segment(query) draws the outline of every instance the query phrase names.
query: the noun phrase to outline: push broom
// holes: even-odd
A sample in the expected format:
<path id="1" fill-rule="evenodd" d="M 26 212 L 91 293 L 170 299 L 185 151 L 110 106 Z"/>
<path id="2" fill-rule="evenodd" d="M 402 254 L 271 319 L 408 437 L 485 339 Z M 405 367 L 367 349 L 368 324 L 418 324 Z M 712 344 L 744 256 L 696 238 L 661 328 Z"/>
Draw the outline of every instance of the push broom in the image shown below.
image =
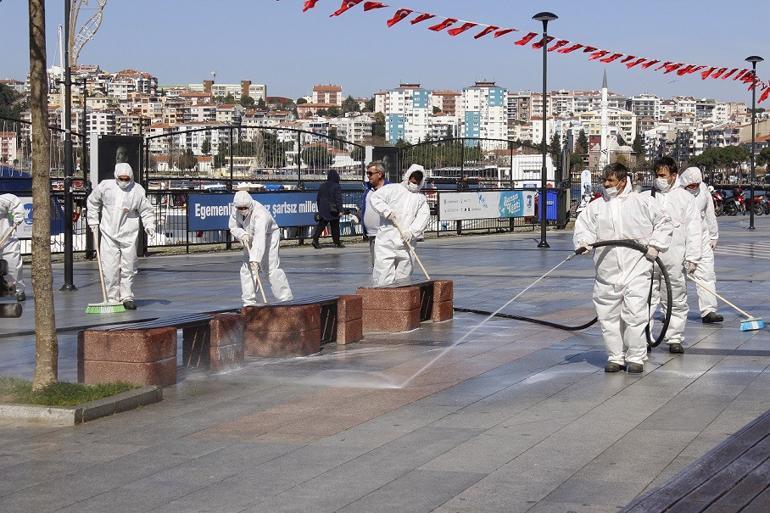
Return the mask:
<path id="1" fill-rule="evenodd" d="M 250 270 L 255 279 L 256 284 L 261 294 L 264 304 L 266 305 L 268 304 L 267 300 L 262 284 L 261 280 L 259 276 L 259 270 L 254 268 L 258 266 L 254 266 L 252 267 L 250 263 Z M 250 244 L 246 247 L 250 252 L 251 248 Z"/>
<path id="2" fill-rule="evenodd" d="M 712 290 L 699 279 L 694 277 L 690 274 L 688 274 L 688 278 L 707 292 L 712 294 L 728 305 L 730 306 L 746 318 L 741 320 L 740 329 L 742 331 L 750 331 L 759 330 L 765 328 L 765 324 L 764 320 L 753 316 L 718 294 L 713 290 Z"/>
<path id="3" fill-rule="evenodd" d="M 104 314 L 121 313 L 127 311 L 122 303 L 112 303 L 108 302 L 106 289 L 104 281 L 103 272 L 97 233 L 98 232 L 94 231 L 94 243 L 96 250 L 100 282 L 103 296 L 103 302 L 99 303 L 94 303 L 88 304 L 85 313 L 88 314 Z"/>
<path id="4" fill-rule="evenodd" d="M 408 250 L 414 257 L 423 272 L 428 280 L 431 279 L 427 271 L 413 247 L 407 239 L 406 240 L 405 233 L 401 227 L 395 219 L 393 219 L 392 222 L 399 232 Z"/>

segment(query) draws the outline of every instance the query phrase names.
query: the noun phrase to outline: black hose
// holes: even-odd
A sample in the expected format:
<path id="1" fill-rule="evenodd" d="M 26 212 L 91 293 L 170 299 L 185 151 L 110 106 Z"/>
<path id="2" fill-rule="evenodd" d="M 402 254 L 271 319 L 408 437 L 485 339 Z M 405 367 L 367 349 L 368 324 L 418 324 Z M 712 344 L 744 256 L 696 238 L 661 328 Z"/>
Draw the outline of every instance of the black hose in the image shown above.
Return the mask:
<path id="1" fill-rule="evenodd" d="M 665 314 L 660 333 L 655 340 L 651 340 L 650 329 L 648 324 L 645 331 L 649 347 L 656 347 L 663 341 L 670 322 L 672 307 L 672 303 L 670 299 L 672 296 L 670 278 L 666 269 L 659 257 L 656 257 L 655 263 L 657 264 L 665 283 L 667 298 Z M 576 326 L 570 326 L 545 320 L 510 314 L 498 313 L 494 316 L 503 318 L 522 321 L 568 331 L 577 331 L 585 329 L 591 326 L 597 322 L 599 318 L 595 317 L 586 323 Z M 623 247 L 636 250 L 644 254 L 648 251 L 648 247 L 632 240 L 610 240 L 591 244 L 594 248 L 611 246 L 616 247 Z M 455 307 L 454 311 L 486 315 L 490 315 L 492 312 L 469 308 Z M 651 281 L 651 286 L 654 279 L 654 272 Z"/>

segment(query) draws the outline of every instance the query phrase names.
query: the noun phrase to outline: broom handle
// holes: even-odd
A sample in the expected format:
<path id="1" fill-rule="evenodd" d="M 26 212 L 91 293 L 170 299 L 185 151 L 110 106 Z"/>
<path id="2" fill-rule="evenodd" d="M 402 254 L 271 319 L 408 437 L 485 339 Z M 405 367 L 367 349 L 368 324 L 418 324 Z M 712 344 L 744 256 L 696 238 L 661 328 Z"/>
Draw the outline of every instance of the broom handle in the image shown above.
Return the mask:
<path id="1" fill-rule="evenodd" d="M 753 316 L 729 301 L 712 290 L 708 287 L 700 280 L 691 275 L 688 274 L 688 278 L 694 282 L 704 290 L 712 294 L 718 298 L 722 301 L 730 306 L 743 315 L 748 318 L 753 318 Z"/>
<path id="2" fill-rule="evenodd" d="M 97 230 L 93 230 L 94 243 L 96 251 L 100 282 L 103 296 L 103 302 L 107 304 L 107 296 L 106 289 L 104 281 L 102 265 L 100 254 L 98 232 Z"/>
<path id="3" fill-rule="evenodd" d="M 432 279 L 431 278 L 416 252 L 414 250 L 409 241 L 406 240 L 404 233 L 397 221 L 393 218 L 392 222 L 399 232 L 406 246 L 409 251 L 414 257 L 423 272 L 428 280 Z"/>
<path id="4" fill-rule="evenodd" d="M 262 297 L 265 304 L 268 304 L 267 300 L 262 284 L 261 280 L 259 276 L 259 272 L 257 269 L 256 273 L 250 266 L 250 270 L 251 272 L 254 276 L 260 292 Z M 248 245 L 247 248 L 250 253 L 251 247 L 252 246 Z"/>
<path id="5" fill-rule="evenodd" d="M 14 233 L 16 230 L 18 226 L 18 224 L 13 224 L 13 225 L 10 229 L 3 237 L 2 241 L 0 241 L 0 246 L 3 246 L 10 238 Z"/>

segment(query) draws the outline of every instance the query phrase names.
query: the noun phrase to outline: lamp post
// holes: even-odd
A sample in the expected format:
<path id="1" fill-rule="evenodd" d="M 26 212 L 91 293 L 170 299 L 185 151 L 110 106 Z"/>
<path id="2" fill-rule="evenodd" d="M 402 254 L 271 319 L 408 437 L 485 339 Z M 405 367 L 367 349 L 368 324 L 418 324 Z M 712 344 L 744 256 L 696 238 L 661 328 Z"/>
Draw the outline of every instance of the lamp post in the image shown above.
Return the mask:
<path id="1" fill-rule="evenodd" d="M 65 122 L 64 163 L 64 283 L 60 290 L 74 291 L 78 289 L 73 282 L 73 233 L 72 218 L 73 214 L 71 189 L 73 170 L 72 122 L 71 115 L 71 90 L 72 86 L 70 64 L 70 32 L 71 0 L 64 0 L 64 86 L 65 90 L 64 113 Z"/>
<path id="2" fill-rule="evenodd" d="M 755 169 L 755 150 L 756 110 L 756 71 L 757 63 L 762 62 L 764 59 L 758 56 L 748 56 L 745 60 L 752 64 L 752 74 L 754 82 L 752 84 L 752 102 L 751 125 L 751 139 L 750 162 L 750 193 L 748 205 L 750 215 L 749 230 L 755 230 L 754 219 L 753 201 L 754 193 Z"/>
<path id="3" fill-rule="evenodd" d="M 541 191 L 539 207 L 540 211 L 541 239 L 538 245 L 539 248 L 549 248 L 546 238 L 547 198 L 547 190 L 546 186 L 547 174 L 547 168 L 546 164 L 547 154 L 547 143 L 546 139 L 547 123 L 547 35 L 547 28 L 548 22 L 558 18 L 555 14 L 548 12 L 541 12 L 533 16 L 533 20 L 541 21 L 543 25 L 543 38 L 542 43 L 543 63 L 542 70 L 543 74 L 542 107 L 543 111 L 542 130 L 542 140 L 541 144 L 542 156 L 541 179 Z"/>

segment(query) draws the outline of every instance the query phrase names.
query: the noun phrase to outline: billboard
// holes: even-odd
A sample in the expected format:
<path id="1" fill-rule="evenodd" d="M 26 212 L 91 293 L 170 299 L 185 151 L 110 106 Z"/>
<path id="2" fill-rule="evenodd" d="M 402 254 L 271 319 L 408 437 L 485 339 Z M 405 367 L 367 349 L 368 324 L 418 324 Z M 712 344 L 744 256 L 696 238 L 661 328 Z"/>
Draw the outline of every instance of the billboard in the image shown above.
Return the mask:
<path id="1" fill-rule="evenodd" d="M 307 226 L 315 224 L 314 216 L 318 212 L 316 201 L 317 192 L 303 192 L 255 193 L 250 195 L 269 210 L 280 227 Z M 188 231 L 228 230 L 228 222 L 231 211 L 234 194 L 190 194 L 188 201 Z"/>
<path id="2" fill-rule="evenodd" d="M 18 227 L 16 231 L 15 236 L 20 239 L 32 239 L 32 220 L 33 206 L 32 197 L 24 196 L 19 197 L 25 211 L 25 217 L 23 221 Z M 64 225 L 64 213 L 63 204 L 57 199 L 51 199 L 51 236 L 63 233 Z"/>
<path id="3" fill-rule="evenodd" d="M 517 190 L 511 191 L 449 192 L 440 192 L 439 197 L 439 217 L 442 221 L 523 217 L 534 215 L 534 207 L 536 191 L 527 191 Z"/>
<path id="4" fill-rule="evenodd" d="M 91 176 L 92 188 L 103 180 L 114 178 L 114 171 L 116 163 L 128 163 L 132 168 L 135 181 L 141 184 L 143 179 L 140 175 L 141 137 L 131 136 L 100 135 L 96 146 L 96 155 L 91 155 Z"/>

